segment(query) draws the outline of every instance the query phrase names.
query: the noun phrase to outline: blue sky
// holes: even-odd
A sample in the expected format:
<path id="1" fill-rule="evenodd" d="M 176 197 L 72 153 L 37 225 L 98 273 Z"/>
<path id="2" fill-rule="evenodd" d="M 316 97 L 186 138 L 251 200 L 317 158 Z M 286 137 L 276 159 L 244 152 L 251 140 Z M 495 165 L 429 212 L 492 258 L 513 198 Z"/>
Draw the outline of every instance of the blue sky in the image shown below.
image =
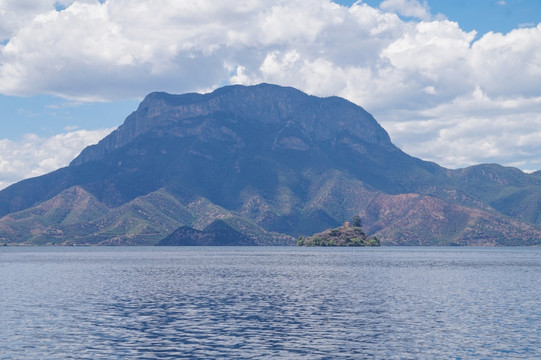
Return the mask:
<path id="1" fill-rule="evenodd" d="M 301 0 L 233 1 L 223 5 L 209 0 L 201 0 L 196 3 L 160 0 L 158 4 L 141 0 L 76 1 L 28 0 L 24 2 L 0 2 L 0 189 L 23 178 L 39 175 L 65 165 L 87 145 L 95 142 L 124 121 L 146 94 L 152 91 L 185 92 L 206 92 L 224 84 L 269 82 L 296 87 L 308 93 L 321 96 L 338 95 L 357 103 L 371 112 L 390 134 L 395 143 L 410 154 L 452 168 L 487 162 L 496 162 L 529 171 L 541 168 L 541 29 L 541 0 L 369 0 L 359 1 Z"/>
<path id="2" fill-rule="evenodd" d="M 516 28 L 523 26 L 534 26 L 538 24 L 541 18 L 541 1 L 535 0 L 507 0 L 503 1 L 493 0 L 429 0 L 425 2 L 433 15 L 441 14 L 448 19 L 459 23 L 461 28 L 467 31 L 475 30 L 482 34 L 491 31 L 506 33 Z M 364 0 L 363 2 L 377 8 L 382 2 L 382 0 Z M 337 0 L 335 2 L 346 6 L 350 6 L 356 1 L 344 0 Z"/>
<path id="3" fill-rule="evenodd" d="M 108 128 L 120 125 L 128 114 L 136 109 L 139 102 L 137 98 L 107 102 L 71 102 L 62 98 L 50 95 L 37 95 L 26 97 L 0 95 L 0 101 L 2 124 L 1 137 L 19 141 L 26 133 L 34 133 L 43 136 L 51 136 L 66 131 L 77 129 L 91 129 Z"/>

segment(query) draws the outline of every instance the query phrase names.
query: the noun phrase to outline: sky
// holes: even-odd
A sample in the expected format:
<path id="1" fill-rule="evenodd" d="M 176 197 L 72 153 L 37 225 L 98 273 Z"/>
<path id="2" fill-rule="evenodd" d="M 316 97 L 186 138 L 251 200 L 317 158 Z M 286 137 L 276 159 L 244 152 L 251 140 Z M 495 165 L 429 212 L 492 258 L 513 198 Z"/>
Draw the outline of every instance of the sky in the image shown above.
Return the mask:
<path id="1" fill-rule="evenodd" d="M 0 0 L 0 189 L 25 178 L 41 175 L 67 165 L 85 146 L 95 143 L 121 124 L 147 94 L 153 91 L 166 91 L 171 93 L 206 92 L 230 84 L 254 84 L 265 82 L 295 87 L 311 95 L 344 97 L 368 110 L 389 133 L 393 142 L 409 154 L 453 169 L 483 163 L 497 163 L 530 171 L 541 169 L 541 0 L 270 0 L 192 1 L 164 0 Z"/>

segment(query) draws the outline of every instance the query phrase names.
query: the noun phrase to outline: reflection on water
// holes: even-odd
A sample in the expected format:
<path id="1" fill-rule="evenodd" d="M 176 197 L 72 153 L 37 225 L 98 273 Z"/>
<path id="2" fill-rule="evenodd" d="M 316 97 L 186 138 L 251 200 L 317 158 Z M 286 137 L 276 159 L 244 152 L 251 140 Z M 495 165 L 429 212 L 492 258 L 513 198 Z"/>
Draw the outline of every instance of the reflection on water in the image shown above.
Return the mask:
<path id="1" fill-rule="evenodd" d="M 275 248 L 13 248 L 0 248 L 0 318 L 3 347 L 0 358 L 89 358 L 379 358 L 383 359 L 452 358 L 462 359 L 477 358 L 541 358 L 541 314 L 539 310 L 541 263 L 541 249 L 417 248 L 359 248 L 353 249 Z"/>

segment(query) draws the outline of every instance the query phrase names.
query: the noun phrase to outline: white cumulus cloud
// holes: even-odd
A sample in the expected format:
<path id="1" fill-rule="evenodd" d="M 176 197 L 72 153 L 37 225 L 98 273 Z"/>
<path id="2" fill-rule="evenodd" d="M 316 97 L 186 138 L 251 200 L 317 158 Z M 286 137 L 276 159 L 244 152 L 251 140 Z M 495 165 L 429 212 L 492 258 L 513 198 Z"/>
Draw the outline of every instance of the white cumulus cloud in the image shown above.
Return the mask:
<path id="1" fill-rule="evenodd" d="M 418 0 L 384 0 L 378 9 L 359 1 L 350 7 L 340 6 L 328 0 L 236 0 L 225 2 L 202 0 L 189 2 L 169 0 L 147 1 L 139 0 L 65 1 L 65 10 L 56 11 L 53 2 L 24 0 L 34 9 L 26 14 L 21 1 L 1 2 L 1 19 L 25 13 L 17 22 L 0 29 L 10 40 L 0 47 L 0 93 L 14 95 L 51 94 L 81 101 L 139 98 L 155 90 L 174 92 L 205 91 L 230 83 L 250 84 L 268 82 L 297 87 L 309 93 L 322 96 L 335 95 L 342 96 L 364 107 L 388 130 L 394 142 L 411 154 L 452 168 L 487 161 L 494 161 L 527 169 L 541 168 L 540 148 L 534 140 L 538 133 L 541 109 L 541 25 L 519 28 L 506 34 L 488 33 L 477 39 L 475 32 L 466 32 L 456 23 L 431 14 L 427 2 Z"/>
<path id="2" fill-rule="evenodd" d="M 27 134 L 22 139 L 15 141 L 8 139 L 0 139 L 0 190 L 11 184 L 21 179 L 38 176 L 55 170 L 61 167 L 68 165 L 74 157 L 78 155 L 83 148 L 89 145 L 96 143 L 114 129 L 90 130 L 78 130 L 65 132 L 48 138 L 41 137 L 34 134 Z"/>
<path id="3" fill-rule="evenodd" d="M 412 17 L 417 18 L 423 20 L 429 20 L 431 17 L 430 10 L 426 0 L 420 3 L 418 0 L 385 0 L 380 4 L 380 8 L 386 11 L 395 12 L 403 16 L 408 17 Z"/>

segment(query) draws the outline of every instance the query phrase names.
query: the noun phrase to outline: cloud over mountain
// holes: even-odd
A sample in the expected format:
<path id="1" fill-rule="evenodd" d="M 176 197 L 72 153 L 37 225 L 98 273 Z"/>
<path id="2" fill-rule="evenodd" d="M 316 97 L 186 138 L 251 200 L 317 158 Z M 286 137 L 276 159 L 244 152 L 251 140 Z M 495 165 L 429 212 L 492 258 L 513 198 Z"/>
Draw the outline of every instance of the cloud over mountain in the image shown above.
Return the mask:
<path id="1" fill-rule="evenodd" d="M 253 84 L 263 82 L 294 86 L 312 94 L 342 96 L 369 109 L 390 133 L 396 144 L 414 155 L 453 167 L 481 162 L 500 161 L 526 169 L 541 168 L 541 143 L 533 141 L 541 120 L 541 37 L 541 25 L 517 29 L 507 34 L 464 32 L 457 23 L 431 16 L 427 2 L 385 0 L 378 9 L 359 2 L 348 8 L 328 1 L 240 0 L 226 3 L 202 0 L 196 2 L 123 0 L 46 2 L 27 0 L 33 10 L 18 18 L 23 11 L 19 2 L 5 5 L 0 17 L 19 20 L 3 23 L 0 32 L 9 41 L 0 47 L 0 93 L 23 95 L 42 93 L 89 101 L 140 97 L 151 91 L 159 90 L 177 93 L 208 90 L 227 83 Z M 420 19 L 407 21 L 399 16 Z"/>
<path id="2" fill-rule="evenodd" d="M 28 134 L 21 139 L 16 141 L 5 139 L 0 139 L 0 179 L 0 190 L 21 178 L 26 178 L 38 176 L 55 170 L 66 165 L 86 146 L 96 143 L 114 129 L 102 129 L 93 131 L 85 130 L 79 130 L 67 131 L 49 138 L 40 137 L 34 134 Z"/>

